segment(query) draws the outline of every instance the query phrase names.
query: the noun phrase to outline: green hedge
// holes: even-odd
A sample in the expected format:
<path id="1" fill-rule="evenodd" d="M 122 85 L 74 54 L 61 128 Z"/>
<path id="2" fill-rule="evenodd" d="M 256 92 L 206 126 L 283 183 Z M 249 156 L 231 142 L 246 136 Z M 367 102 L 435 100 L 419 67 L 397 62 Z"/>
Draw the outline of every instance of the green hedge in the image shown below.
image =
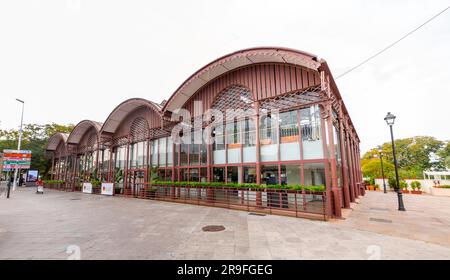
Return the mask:
<path id="1" fill-rule="evenodd" d="M 161 185 L 161 186 L 165 185 L 187 187 L 187 186 L 196 187 L 223 187 L 236 188 L 269 189 L 297 190 L 316 191 L 320 192 L 325 191 L 325 186 L 314 186 L 292 185 L 278 185 L 280 184 L 272 185 L 263 185 L 244 183 L 245 184 L 231 183 L 224 183 L 216 182 L 212 183 L 200 182 L 181 182 L 159 181 L 153 181 L 152 184 L 155 185 Z"/>
<path id="2" fill-rule="evenodd" d="M 450 185 L 440 185 L 442 186 L 438 186 L 438 188 L 447 188 L 445 189 L 449 188 L 450 190 Z"/>
<path id="3" fill-rule="evenodd" d="M 46 184 L 63 184 L 66 182 L 63 180 L 44 180 L 43 183 Z"/>

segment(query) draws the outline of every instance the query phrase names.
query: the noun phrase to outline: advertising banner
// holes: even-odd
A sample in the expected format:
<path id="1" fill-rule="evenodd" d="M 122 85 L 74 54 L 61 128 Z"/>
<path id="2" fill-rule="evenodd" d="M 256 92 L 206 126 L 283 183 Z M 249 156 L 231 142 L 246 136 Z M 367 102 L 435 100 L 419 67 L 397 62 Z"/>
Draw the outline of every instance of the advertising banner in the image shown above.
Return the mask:
<path id="1" fill-rule="evenodd" d="M 83 193 L 87 193 L 92 194 L 92 184 L 90 183 L 83 183 Z"/>
<path id="2" fill-rule="evenodd" d="M 26 182 L 36 182 L 38 178 L 39 174 L 39 171 L 37 170 L 28 170 L 26 180 Z"/>
<path id="3" fill-rule="evenodd" d="M 104 195 L 113 195 L 114 184 L 112 183 L 102 183 L 101 194 Z"/>

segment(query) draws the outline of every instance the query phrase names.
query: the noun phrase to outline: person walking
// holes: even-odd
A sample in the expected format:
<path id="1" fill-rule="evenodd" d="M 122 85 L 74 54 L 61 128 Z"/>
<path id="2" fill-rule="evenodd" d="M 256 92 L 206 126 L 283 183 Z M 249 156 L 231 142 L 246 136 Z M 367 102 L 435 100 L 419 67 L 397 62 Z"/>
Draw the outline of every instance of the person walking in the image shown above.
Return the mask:
<path id="1" fill-rule="evenodd" d="M 40 175 L 39 177 L 38 175 L 38 178 L 36 182 L 37 189 L 36 193 L 41 194 L 45 193 L 44 192 L 43 187 L 43 182 Z"/>

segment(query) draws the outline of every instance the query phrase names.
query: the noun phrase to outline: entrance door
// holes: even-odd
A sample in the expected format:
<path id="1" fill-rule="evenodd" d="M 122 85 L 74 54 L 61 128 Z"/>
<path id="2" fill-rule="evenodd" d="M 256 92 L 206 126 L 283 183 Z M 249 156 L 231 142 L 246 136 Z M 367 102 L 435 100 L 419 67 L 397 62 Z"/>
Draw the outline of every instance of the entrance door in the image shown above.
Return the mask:
<path id="1" fill-rule="evenodd" d="M 132 196 L 137 197 L 142 196 L 144 192 L 143 192 L 145 185 L 144 187 L 145 179 L 145 170 L 141 169 L 134 169 L 128 171 L 128 180 L 127 193 Z"/>

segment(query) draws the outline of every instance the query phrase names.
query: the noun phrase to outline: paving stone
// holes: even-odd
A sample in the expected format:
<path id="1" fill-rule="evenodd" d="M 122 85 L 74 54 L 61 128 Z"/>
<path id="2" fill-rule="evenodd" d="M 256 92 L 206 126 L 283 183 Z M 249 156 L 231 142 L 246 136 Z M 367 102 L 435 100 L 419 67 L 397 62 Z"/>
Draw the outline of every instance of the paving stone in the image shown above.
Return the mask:
<path id="1" fill-rule="evenodd" d="M 224 209 L 174 203 L 53 191 L 46 191 L 44 195 L 36 195 L 34 188 L 18 188 L 7 201 L 4 196 L 0 196 L 0 259 L 66 259 L 71 256 L 66 251 L 69 245 L 79 246 L 82 259 L 368 259 L 373 257 L 373 252 L 379 252 L 379 259 L 450 259 L 450 198 L 405 195 L 406 212 L 396 211 L 396 195 L 370 192 L 348 213 L 346 219 L 325 222 L 271 215 L 261 216 L 250 215 L 246 212 Z M 221 232 L 203 232 L 201 228 L 207 225 L 223 225 L 226 229 Z M 371 221 L 370 218 L 389 220 L 393 223 Z"/>

